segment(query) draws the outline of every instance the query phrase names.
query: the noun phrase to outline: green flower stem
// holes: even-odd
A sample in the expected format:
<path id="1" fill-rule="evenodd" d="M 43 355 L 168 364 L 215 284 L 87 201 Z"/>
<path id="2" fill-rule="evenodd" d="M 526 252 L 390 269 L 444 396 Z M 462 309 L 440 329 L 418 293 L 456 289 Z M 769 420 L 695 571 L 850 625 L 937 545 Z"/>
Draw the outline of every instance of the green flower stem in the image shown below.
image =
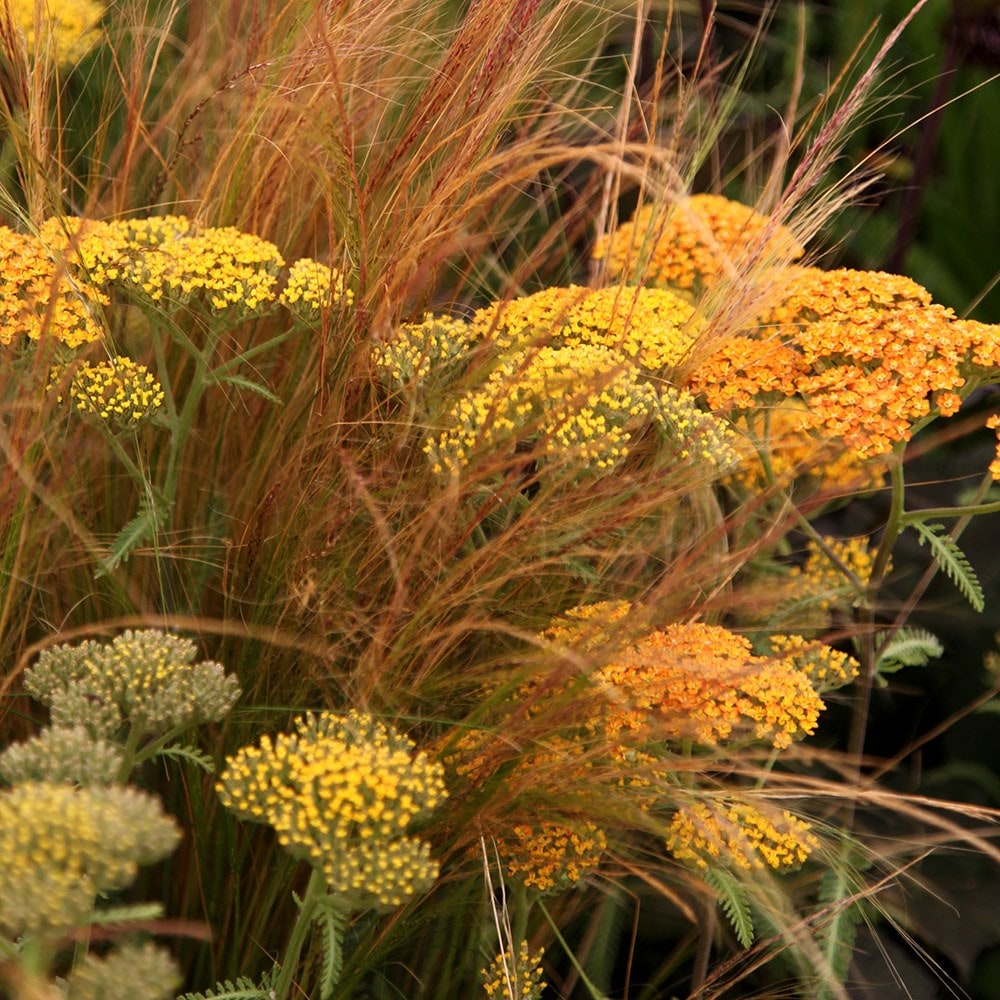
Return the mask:
<path id="1" fill-rule="evenodd" d="M 538 905 L 552 929 L 555 936 L 578 975 L 581 982 L 592 1000 L 609 1000 L 606 996 L 589 978 L 570 947 L 562 935 L 557 924 L 540 899 Z"/>
<path id="2" fill-rule="evenodd" d="M 321 868 L 313 867 L 308 885 L 301 901 L 299 913 L 289 939 L 280 966 L 280 973 L 276 983 L 273 996 L 277 1000 L 289 1000 L 301 953 L 320 906 L 327 893 L 324 875 Z"/>
<path id="3" fill-rule="evenodd" d="M 220 377 L 228 374 L 233 370 L 252 358 L 286 341 L 294 334 L 302 331 L 305 327 L 295 325 L 283 333 L 275 336 L 262 343 L 246 349 L 212 369 L 211 373 L 212 377 Z"/>
<path id="4" fill-rule="evenodd" d="M 132 772 L 138 762 L 138 746 L 143 733 L 140 727 L 130 724 L 126 741 L 123 747 L 123 760 L 117 778 L 119 784 L 124 785 L 129 781 Z"/>
<path id="5" fill-rule="evenodd" d="M 859 642 L 859 658 L 861 669 L 848 742 L 848 751 L 855 759 L 856 767 L 860 770 L 875 672 L 876 660 L 875 638 L 876 604 L 875 598 L 885 578 L 896 539 L 904 528 L 905 480 L 903 468 L 904 443 L 896 447 L 894 454 L 895 460 L 889 466 L 891 490 L 890 497 L 890 508 L 880 544 L 875 556 L 868 584 L 868 596 L 863 605 L 859 617 L 861 632 Z"/>
<path id="6" fill-rule="evenodd" d="M 176 494 L 180 472 L 180 460 L 199 406 L 207 388 L 215 382 L 207 361 L 214 352 L 224 332 L 224 328 L 221 323 L 213 327 L 202 350 L 190 350 L 195 367 L 191 384 L 172 430 L 163 490 L 165 509 L 171 512 Z"/>

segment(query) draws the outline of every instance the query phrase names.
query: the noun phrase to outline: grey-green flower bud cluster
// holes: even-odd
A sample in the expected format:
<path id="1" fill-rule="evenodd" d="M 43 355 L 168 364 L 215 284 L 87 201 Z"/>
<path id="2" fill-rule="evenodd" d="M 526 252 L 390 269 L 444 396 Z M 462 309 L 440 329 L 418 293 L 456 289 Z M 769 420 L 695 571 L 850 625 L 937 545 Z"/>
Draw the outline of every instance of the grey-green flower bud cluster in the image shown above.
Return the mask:
<path id="1" fill-rule="evenodd" d="M 43 652 L 35 665 L 26 672 L 25 685 L 31 695 L 50 707 L 53 724 L 64 728 L 80 724 L 96 735 L 112 736 L 125 722 L 142 734 L 164 733 L 225 717 L 241 693 L 236 677 L 225 673 L 224 666 L 210 661 L 195 663 L 196 647 L 191 640 L 157 630 L 128 631 L 106 644 L 90 640 L 78 645 L 60 645 Z"/>
<path id="2" fill-rule="evenodd" d="M 164 814 L 158 800 L 134 789 L 115 786 L 83 788 L 49 782 L 28 782 L 0 793 L 0 932 L 10 937 L 66 929 L 85 920 L 99 892 L 121 888 L 134 881 L 139 864 L 153 863 L 172 852 L 181 836 L 175 822 Z"/>
<path id="3" fill-rule="evenodd" d="M 125 944 L 103 958 L 88 954 L 61 985 L 61 993 L 68 1000 L 166 1000 L 174 995 L 182 980 L 177 964 L 165 949 L 148 942 L 140 945 Z"/>
<path id="4" fill-rule="evenodd" d="M 116 781 L 123 764 L 124 756 L 119 746 L 101 737 L 94 737 L 82 724 L 68 728 L 50 727 L 29 740 L 11 745 L 0 756 L 0 780 L 11 785 L 32 781 L 46 781 L 83 786 L 112 784 Z"/>

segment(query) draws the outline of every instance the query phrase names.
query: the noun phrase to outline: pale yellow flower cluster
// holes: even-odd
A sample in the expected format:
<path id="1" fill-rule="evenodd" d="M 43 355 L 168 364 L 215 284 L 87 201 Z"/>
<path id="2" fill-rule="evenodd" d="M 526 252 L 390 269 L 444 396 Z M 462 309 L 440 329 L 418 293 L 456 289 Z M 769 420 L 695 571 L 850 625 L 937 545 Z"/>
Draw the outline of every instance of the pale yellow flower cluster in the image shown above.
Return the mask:
<path id="1" fill-rule="evenodd" d="M 157 800 L 134 789 L 116 786 L 79 788 L 48 782 L 28 782 L 0 792 L 0 929 L 7 937 L 56 931 L 83 922 L 93 908 L 97 893 L 124 887 L 134 880 L 139 865 L 159 860 L 173 850 L 181 836 L 174 822 L 164 815 Z"/>
<path id="2" fill-rule="evenodd" d="M 25 688 L 34 698 L 50 707 L 53 725 L 69 727 L 82 725 L 97 735 L 112 736 L 125 721 L 138 733 L 157 733 L 224 718 L 241 693 L 235 676 L 226 674 L 223 665 L 210 661 L 193 663 L 197 651 L 192 641 L 157 630 L 126 631 L 107 644 L 89 641 L 76 645 L 63 644 L 44 651 L 25 675 Z"/>
<path id="3" fill-rule="evenodd" d="M 346 717 L 325 713 L 297 718 L 294 733 L 261 738 L 258 746 L 245 747 L 229 759 L 216 787 L 222 803 L 245 819 L 268 824 L 276 830 L 281 845 L 323 872 L 328 888 L 346 909 L 394 908 L 432 885 L 438 874 L 438 864 L 430 859 L 430 844 L 407 833 L 411 824 L 437 807 L 446 797 L 442 766 L 415 749 L 413 741 L 368 715 L 351 711 Z"/>
<path id="4" fill-rule="evenodd" d="M 767 869 L 790 869 L 802 864 L 818 846 L 818 840 L 807 823 L 787 811 L 763 810 L 746 802 L 736 801 L 700 802 L 678 809 L 672 821 L 667 841 L 667 850 L 678 860 L 692 862 L 699 870 L 720 865 L 744 871 Z"/>
<path id="5" fill-rule="evenodd" d="M 540 1000 L 541 995 L 547 984 L 542 980 L 543 972 L 541 962 L 545 949 L 540 949 L 532 955 L 527 941 L 521 940 L 516 956 L 510 949 L 499 953 L 486 969 L 481 970 L 485 996 L 491 1000 Z"/>

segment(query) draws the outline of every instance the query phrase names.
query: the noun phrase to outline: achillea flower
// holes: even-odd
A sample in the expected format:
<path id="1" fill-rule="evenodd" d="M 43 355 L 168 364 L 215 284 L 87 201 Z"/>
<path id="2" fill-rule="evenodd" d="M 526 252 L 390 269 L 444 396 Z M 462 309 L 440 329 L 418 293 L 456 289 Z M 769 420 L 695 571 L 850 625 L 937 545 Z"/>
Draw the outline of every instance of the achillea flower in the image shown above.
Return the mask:
<path id="1" fill-rule="evenodd" d="M 703 327 L 692 306 L 668 291 L 658 289 L 625 287 L 594 290 L 571 286 L 550 288 L 529 296 L 489 306 L 476 312 L 472 322 L 473 331 L 480 336 L 487 336 L 501 352 L 517 352 L 529 349 L 592 346 L 609 350 L 646 371 L 660 374 L 671 371 L 685 358 Z"/>
<path id="2" fill-rule="evenodd" d="M 710 407 L 750 409 L 776 401 L 780 396 L 802 399 L 818 421 L 817 429 L 863 459 L 885 454 L 910 437 L 916 424 L 931 414 L 932 405 L 952 414 L 961 401 L 958 391 L 966 386 L 966 373 L 974 357 L 988 358 L 979 349 L 981 331 L 973 324 L 957 321 L 951 311 L 933 303 L 925 289 L 908 279 L 878 272 L 792 268 L 778 300 L 762 312 L 758 337 L 740 337 L 722 345 L 690 375 L 689 389 L 704 396 Z"/>
<path id="3" fill-rule="evenodd" d="M 0 931 L 9 937 L 63 930 L 84 921 L 93 908 L 97 893 L 125 887 L 136 877 L 138 866 L 159 860 L 174 849 L 181 834 L 172 820 L 163 814 L 158 800 L 134 789 L 116 786 L 81 788 L 47 782 L 28 782 L 0 792 L 0 854 L 5 862 L 0 867 Z"/>
<path id="4" fill-rule="evenodd" d="M 68 728 L 50 726 L 29 740 L 12 744 L 0 754 L 0 779 L 11 785 L 32 781 L 43 781 L 84 786 L 95 785 L 110 785 L 116 781 L 124 761 L 124 756 L 119 746 L 103 738 L 92 736 L 83 725 Z"/>
<path id="5" fill-rule="evenodd" d="M 852 606 L 858 598 L 855 581 L 862 587 L 868 584 L 874 564 L 874 556 L 869 547 L 869 539 L 865 536 L 845 539 L 823 536 L 821 545 L 812 540 L 808 542 L 805 561 L 801 566 L 792 567 L 785 587 L 792 601 L 828 610 L 841 605 Z M 844 569 L 855 578 L 853 582 L 845 573 Z"/>
<path id="6" fill-rule="evenodd" d="M 859 675 L 860 665 L 854 658 L 821 642 L 811 641 L 800 635 L 790 634 L 772 634 L 767 641 L 773 654 L 786 658 L 794 668 L 804 673 L 811 681 L 816 690 L 822 693 L 842 687 L 850 683 Z"/>
<path id="7" fill-rule="evenodd" d="M 429 313 L 419 322 L 403 324 L 392 332 L 391 336 L 373 351 L 373 361 L 378 368 L 391 382 L 400 387 L 423 381 L 435 373 L 445 372 L 451 363 L 464 356 L 472 348 L 475 338 L 471 325 L 461 319 L 445 316 L 436 316 Z"/>
<path id="8" fill-rule="evenodd" d="M 741 738 L 749 734 L 780 749 L 814 731 L 823 704 L 806 674 L 794 668 L 787 660 L 755 656 L 747 639 L 721 627 L 699 623 L 673 624 L 644 635 L 609 654 L 610 661 L 593 672 L 591 683 L 598 702 L 585 701 L 592 728 L 602 731 L 608 739 L 631 743 L 665 739 L 690 739 L 712 746 L 732 737 Z M 573 645 L 573 623 L 569 616 L 543 635 L 563 645 Z M 594 641 L 587 633 L 587 618 L 583 618 L 582 636 L 585 648 Z"/>
<path id="9" fill-rule="evenodd" d="M 562 821 L 542 821 L 515 824 L 505 836 L 496 839 L 496 847 L 508 875 L 524 884 L 542 892 L 559 891 L 575 886 L 598 867 L 607 846 L 606 835 L 597 825 L 587 820 Z"/>
<path id="10" fill-rule="evenodd" d="M 229 712 L 241 692 L 235 676 L 226 674 L 222 665 L 210 661 L 193 663 L 197 648 L 190 640 L 156 630 L 127 631 L 106 645 L 92 640 L 76 645 L 60 645 L 42 652 L 36 664 L 25 672 L 25 687 L 31 695 L 51 709 L 53 724 L 67 727 L 83 724 L 97 735 L 112 736 L 125 721 L 135 732 L 150 735 L 221 719 Z"/>
<path id="11" fill-rule="evenodd" d="M 345 287 L 343 275 L 337 270 L 310 258 L 300 258 L 291 265 L 286 285 L 279 298 L 279 302 L 305 321 L 316 322 L 336 303 L 348 305 L 353 301 L 353 291 Z"/>
<path id="12" fill-rule="evenodd" d="M 80 60 L 96 43 L 101 36 L 98 24 L 104 12 L 103 7 L 92 0 L 50 0 L 41 6 L 41 24 L 36 23 L 36 0 L 9 0 L 9 10 L 14 21 L 24 33 L 29 56 L 33 56 L 40 48 L 52 46 L 59 66 L 68 67 Z M 36 27 L 41 29 L 36 35 Z"/>
<path id="13" fill-rule="evenodd" d="M 154 247 L 138 257 L 128 280 L 153 301 L 185 302 L 194 296 L 203 296 L 213 312 L 232 310 L 239 316 L 254 314 L 275 301 L 278 275 L 285 262 L 275 246 L 255 235 L 243 232 L 233 227 L 208 227 L 162 240 Z"/>
<path id="14" fill-rule="evenodd" d="M 515 462 L 514 448 L 520 443 L 538 439 L 541 452 L 555 460 L 573 462 L 584 470 L 609 470 L 625 458 L 636 425 L 652 411 L 654 390 L 639 379 L 634 367 L 622 364 L 607 348 L 579 344 L 573 347 L 544 347 L 530 353 L 516 353 L 502 363 L 481 388 L 460 399 L 447 418 L 449 426 L 436 440 L 430 439 L 425 446 L 437 473 L 457 473 L 479 452 L 508 448 Z"/>
<path id="15" fill-rule="evenodd" d="M 86 279 L 72 275 L 58 253 L 51 251 L 41 239 L 29 234 L 20 234 L 0 225 L 0 345 L 9 345 L 22 336 L 37 341 L 44 335 L 58 340 L 71 348 L 99 340 L 104 332 L 98 320 L 100 307 L 107 302 L 106 297 Z"/>
<path id="16" fill-rule="evenodd" d="M 685 291 L 696 296 L 715 285 L 721 278 L 738 274 L 741 269 L 760 260 L 782 262 L 798 258 L 804 251 L 789 230 L 746 206 L 718 195 L 700 194 L 679 199 L 674 205 L 642 207 L 631 221 L 620 226 L 613 234 L 598 241 L 593 256 L 606 261 L 610 278 L 640 281 L 657 286 Z"/>
<path id="17" fill-rule="evenodd" d="M 780 870 L 798 867 L 818 846 L 818 839 L 811 832 L 809 824 L 787 811 L 770 810 L 765 812 L 745 802 L 732 801 L 715 803 L 700 802 L 680 809 L 673 815 L 666 849 L 678 860 L 692 862 L 697 868 L 704 869 L 717 865 L 748 871 L 769 868 Z"/>
<path id="18" fill-rule="evenodd" d="M 67 1000 L 167 1000 L 174 997 L 183 979 L 177 964 L 167 950 L 150 942 L 139 944 L 123 943 L 105 957 L 99 957 L 91 953 L 75 964 L 72 970 L 63 982 L 62 996 Z"/>
<path id="19" fill-rule="evenodd" d="M 756 426 L 746 428 L 747 437 L 735 439 L 738 447 L 742 445 L 743 457 L 738 470 L 728 479 L 749 491 L 768 486 L 771 476 L 777 486 L 787 490 L 795 482 L 825 493 L 854 494 L 878 489 L 884 481 L 886 473 L 884 461 L 866 460 L 822 432 L 822 419 L 803 404 L 789 401 L 780 403 L 767 411 L 764 431 L 756 433 Z M 764 461 L 768 464 L 769 475 L 765 472 Z"/>
<path id="20" fill-rule="evenodd" d="M 105 425 L 119 429 L 133 429 L 155 414 L 164 401 L 164 393 L 158 379 L 144 366 L 122 355 L 108 360 L 95 363 L 84 363 L 74 370 L 67 391 L 70 403 L 74 410 L 86 416 L 94 418 Z M 61 371 L 57 369 L 50 379 L 50 390 L 60 381 Z"/>
<path id="21" fill-rule="evenodd" d="M 258 746 L 247 746 L 230 759 L 216 787 L 223 804 L 245 819 L 268 824 L 277 831 L 279 842 L 293 854 L 323 871 L 329 889 L 346 909 L 394 908 L 430 886 L 438 875 L 438 865 L 429 857 L 430 844 L 408 834 L 409 826 L 438 806 L 446 797 L 442 766 L 415 749 L 411 740 L 367 715 L 352 712 L 343 717 L 325 713 L 297 718 L 294 733 L 262 738 Z"/>
<path id="22" fill-rule="evenodd" d="M 424 445 L 437 473 L 458 473 L 478 452 L 494 454 L 506 447 L 512 465 L 525 462 L 524 446 L 532 457 L 571 464 L 582 474 L 605 474 L 627 457 L 634 435 L 643 426 L 655 426 L 679 459 L 706 463 L 716 472 L 729 470 L 737 460 L 730 429 L 718 419 L 700 410 L 690 394 L 672 387 L 654 388 L 630 362 L 619 359 L 609 348 L 579 343 L 572 346 L 544 347 L 509 355 L 488 378 L 483 387 L 462 397 L 448 415 L 449 428 Z"/>
<path id="23" fill-rule="evenodd" d="M 547 984 L 542 980 L 543 972 L 541 961 L 544 954 L 544 948 L 531 955 L 527 941 L 521 940 L 516 956 L 510 949 L 499 953 L 488 967 L 481 971 L 485 996 L 491 1000 L 539 1000 Z"/>

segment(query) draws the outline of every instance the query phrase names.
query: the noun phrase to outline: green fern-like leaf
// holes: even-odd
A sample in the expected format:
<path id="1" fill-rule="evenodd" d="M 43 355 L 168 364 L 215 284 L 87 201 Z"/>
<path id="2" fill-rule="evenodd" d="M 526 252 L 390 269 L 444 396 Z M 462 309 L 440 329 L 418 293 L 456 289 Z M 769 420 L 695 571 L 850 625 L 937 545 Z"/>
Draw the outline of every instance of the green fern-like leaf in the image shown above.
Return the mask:
<path id="1" fill-rule="evenodd" d="M 845 902 L 855 894 L 856 886 L 843 872 L 831 867 L 821 878 L 819 901 L 821 911 L 829 907 L 833 910 L 832 915 L 818 930 L 817 941 L 830 968 L 839 983 L 843 983 L 848 972 L 858 928 L 863 918 L 861 907 L 855 902 Z M 827 989 L 824 995 L 832 995 Z"/>
<path id="2" fill-rule="evenodd" d="M 167 523 L 169 507 L 156 495 L 148 495 L 141 501 L 138 513 L 118 533 L 107 556 L 101 560 L 95 574 L 97 578 L 108 575 L 124 563 L 135 548 L 154 538 Z"/>
<path id="3" fill-rule="evenodd" d="M 219 983 L 213 988 L 202 993 L 186 993 L 178 996 L 176 1000 L 270 1000 L 273 988 L 273 975 L 267 975 L 258 986 L 248 977 L 240 977 L 234 981 L 227 980 Z"/>
<path id="4" fill-rule="evenodd" d="M 215 765 L 212 758 L 194 747 L 181 744 L 173 744 L 156 750 L 156 756 L 187 761 L 209 774 L 214 773 Z"/>
<path id="5" fill-rule="evenodd" d="M 909 524 L 915 529 L 920 537 L 920 545 L 926 541 L 936 562 L 956 586 L 976 612 L 981 612 L 985 605 L 984 593 L 976 575 L 966 556 L 951 537 L 945 533 L 945 527 L 940 524 L 925 524 L 919 521 L 913 521 Z"/>
<path id="6" fill-rule="evenodd" d="M 876 665 L 876 671 L 882 674 L 893 673 L 904 667 L 915 666 L 925 666 L 929 661 L 942 655 L 943 647 L 937 638 L 931 633 L 923 629 L 912 627 L 904 627 L 895 632 L 883 647 Z M 875 636 L 876 647 L 882 644 L 885 632 Z"/>
<path id="7" fill-rule="evenodd" d="M 754 941 L 754 927 L 750 904 L 745 889 L 733 875 L 721 869 L 710 869 L 702 875 L 705 882 L 715 890 L 720 905 L 731 925 L 738 941 L 745 948 L 749 948 Z"/>

